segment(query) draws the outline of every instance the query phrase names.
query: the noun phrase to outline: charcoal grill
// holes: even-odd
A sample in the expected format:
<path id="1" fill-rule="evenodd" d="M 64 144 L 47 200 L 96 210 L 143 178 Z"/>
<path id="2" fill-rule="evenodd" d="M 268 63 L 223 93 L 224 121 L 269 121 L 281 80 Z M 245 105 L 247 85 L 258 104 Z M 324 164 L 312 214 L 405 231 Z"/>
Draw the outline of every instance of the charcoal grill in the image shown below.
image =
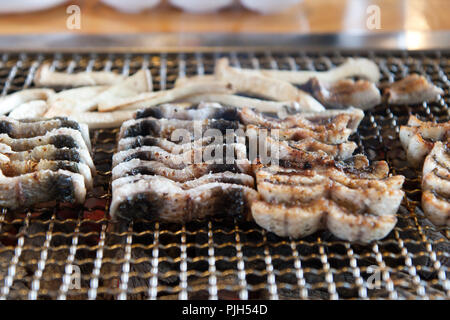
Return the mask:
<path id="1" fill-rule="evenodd" d="M 382 105 L 366 113 L 358 131 L 352 138 L 358 145 L 358 152 L 363 152 L 372 160 L 387 160 L 394 174 L 404 174 L 406 195 L 398 214 L 398 224 L 386 238 L 367 245 L 354 244 L 337 239 L 325 231 L 297 240 L 279 237 L 267 232 L 252 222 L 244 222 L 222 217 L 179 225 L 140 220 L 130 223 L 110 221 L 107 215 L 110 198 L 111 157 L 115 151 L 117 129 L 91 131 L 95 163 L 98 171 L 93 192 L 89 196 L 83 208 L 76 208 L 62 204 L 21 213 L 2 210 L 0 216 L 0 299 L 446 299 L 450 298 L 449 261 L 450 247 L 448 227 L 436 228 L 425 218 L 420 205 L 421 191 L 421 172 L 408 168 L 398 137 L 399 126 L 406 123 L 410 114 L 415 114 L 425 121 L 448 121 L 450 93 L 450 51 L 349 50 L 265 49 L 224 48 L 210 49 L 151 51 L 144 53 L 93 53 L 5 52 L 0 59 L 0 87 L 2 96 L 32 86 L 33 75 L 40 64 L 49 61 L 56 70 L 68 72 L 91 70 L 111 70 L 125 74 L 133 73 L 144 65 L 151 70 L 155 90 L 171 88 L 178 76 L 212 73 L 215 61 L 222 56 L 228 56 L 233 66 L 251 68 L 326 70 L 340 64 L 348 57 L 368 57 L 378 64 L 382 73 L 381 86 L 400 79 L 409 73 L 418 72 L 446 91 L 439 101 L 411 106 L 395 106 Z"/>

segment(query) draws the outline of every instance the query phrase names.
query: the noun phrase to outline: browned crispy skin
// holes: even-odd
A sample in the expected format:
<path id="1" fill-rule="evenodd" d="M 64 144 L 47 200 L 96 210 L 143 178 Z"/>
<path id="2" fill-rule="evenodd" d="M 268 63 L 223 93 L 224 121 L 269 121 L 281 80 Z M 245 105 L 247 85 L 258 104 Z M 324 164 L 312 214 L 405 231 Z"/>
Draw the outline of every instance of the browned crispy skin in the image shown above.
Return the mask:
<path id="1" fill-rule="evenodd" d="M 305 85 L 315 98 L 321 102 L 324 106 L 332 108 L 346 108 L 351 106 L 365 110 L 372 108 L 381 102 L 381 96 L 379 91 L 375 84 L 366 80 L 360 80 L 356 81 L 349 79 L 343 79 L 331 84 L 320 82 L 317 78 L 313 78 Z"/>
<path id="2" fill-rule="evenodd" d="M 412 74 L 398 81 L 393 83 L 390 87 L 385 90 L 388 98 L 388 103 L 393 104 L 414 104 L 418 103 L 435 101 L 439 95 L 441 95 L 445 92 L 440 88 L 427 81 L 426 77 L 416 74 Z"/>
<path id="3" fill-rule="evenodd" d="M 245 125 L 255 125 L 266 128 L 277 129 L 286 129 L 299 128 L 317 131 L 321 132 L 329 130 L 336 130 L 349 129 L 353 132 L 355 132 L 357 127 L 364 116 L 364 113 L 360 110 L 354 108 L 350 108 L 346 110 L 330 110 L 322 112 L 312 113 L 302 113 L 289 116 L 283 119 L 280 119 L 266 116 L 249 108 L 244 108 L 239 111 L 240 119 Z"/>

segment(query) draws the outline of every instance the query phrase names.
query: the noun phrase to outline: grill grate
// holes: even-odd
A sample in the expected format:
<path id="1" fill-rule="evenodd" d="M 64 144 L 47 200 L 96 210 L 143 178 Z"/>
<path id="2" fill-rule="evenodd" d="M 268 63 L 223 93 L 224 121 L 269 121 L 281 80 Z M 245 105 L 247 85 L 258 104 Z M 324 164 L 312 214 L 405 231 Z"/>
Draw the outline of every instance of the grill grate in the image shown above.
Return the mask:
<path id="1" fill-rule="evenodd" d="M 387 159 L 394 174 L 405 175 L 406 196 L 398 213 L 398 224 L 387 238 L 365 246 L 341 241 L 324 231 L 300 240 L 280 238 L 263 230 L 252 222 L 238 222 L 224 217 L 178 225 L 139 220 L 129 224 L 110 222 L 107 216 L 110 194 L 111 157 L 115 150 L 115 130 L 98 130 L 92 133 L 94 160 L 99 174 L 95 177 L 95 188 L 81 209 L 59 204 L 54 207 L 20 214 L 2 209 L 0 216 L 0 299 L 287 299 L 381 299 L 450 298 L 449 265 L 449 228 L 436 228 L 425 219 L 420 207 L 420 172 L 408 168 L 398 138 L 399 126 L 407 121 L 409 114 L 418 114 L 423 120 L 444 121 L 449 119 L 450 80 L 450 52 L 254 52 L 225 52 L 219 53 L 212 52 L 145 54 L 2 54 L 0 61 L 0 85 L 2 96 L 32 85 L 32 78 L 38 66 L 45 61 L 52 61 L 52 66 L 58 70 L 69 72 L 89 70 L 112 70 L 126 74 L 132 74 L 144 65 L 151 69 L 155 90 L 171 88 L 178 76 L 212 73 L 216 58 L 229 55 L 232 65 L 249 68 L 264 68 L 325 70 L 342 63 L 347 56 L 366 56 L 378 63 L 382 73 L 382 86 L 413 72 L 423 74 L 446 91 L 439 102 L 410 106 L 380 106 L 367 113 L 354 140 L 358 143 L 358 151 L 363 152 L 372 160 Z"/>

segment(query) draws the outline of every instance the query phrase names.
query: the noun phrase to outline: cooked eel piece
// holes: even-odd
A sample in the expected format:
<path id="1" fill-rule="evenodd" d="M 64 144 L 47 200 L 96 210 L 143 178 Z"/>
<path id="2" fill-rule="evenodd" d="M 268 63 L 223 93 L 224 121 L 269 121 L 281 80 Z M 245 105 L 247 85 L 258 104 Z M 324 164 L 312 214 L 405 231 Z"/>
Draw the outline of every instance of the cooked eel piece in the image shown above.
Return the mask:
<path id="1" fill-rule="evenodd" d="M 146 146 L 157 146 L 163 149 L 168 152 L 172 153 L 177 154 L 184 152 L 195 147 L 200 147 L 209 145 L 213 143 L 220 143 L 213 137 L 209 136 L 196 140 L 192 142 L 184 143 L 179 144 L 166 139 L 152 136 L 139 136 L 135 137 L 124 138 L 118 141 L 118 151 L 122 151 L 136 148 Z"/>
<path id="2" fill-rule="evenodd" d="M 207 136 L 192 142 L 184 143 L 175 143 L 166 139 L 152 136 L 140 136 L 121 139 L 118 143 L 118 151 L 122 151 L 145 146 L 157 146 L 171 153 L 178 154 L 196 148 L 204 146 L 221 144 L 225 142 L 230 143 L 241 142 L 241 143 L 245 142 L 245 136 L 240 136 L 233 134 L 220 139 L 211 136 Z M 329 155 L 337 159 L 342 160 L 349 158 L 357 147 L 356 143 L 352 142 L 344 142 L 336 145 L 324 143 L 313 138 L 308 137 L 297 141 L 286 141 L 291 148 L 314 152 L 319 151 L 323 151 Z M 249 126 L 247 132 L 247 136 L 257 139 L 260 130 L 254 126 Z"/>
<path id="3" fill-rule="evenodd" d="M 189 189 L 205 184 L 215 182 L 233 184 L 246 186 L 254 189 L 254 178 L 247 174 L 230 172 L 229 170 L 224 172 L 210 173 L 204 175 L 200 177 L 189 180 L 183 181 L 178 181 L 177 185 L 184 189 Z M 122 185 L 135 182 L 141 180 L 152 180 L 155 175 L 135 174 L 137 175 L 122 177 L 117 179 L 113 179 L 112 186 L 116 188 Z M 173 181 L 175 180 L 168 178 Z"/>
<path id="4" fill-rule="evenodd" d="M 235 91 L 236 92 L 257 96 L 270 100 L 279 101 L 295 101 L 311 110 L 322 110 L 323 106 L 310 95 L 288 82 L 261 75 L 257 70 L 248 71 L 230 67 L 229 62 L 227 58 L 221 58 L 216 63 L 214 72 L 216 79 L 231 84 Z"/>
<path id="5" fill-rule="evenodd" d="M 388 215 L 378 216 L 367 214 L 354 214 L 351 208 L 339 205 L 331 205 L 326 219 L 327 223 L 326 225 L 328 230 L 337 237 L 345 240 L 366 243 L 386 237 L 394 228 L 397 222 L 397 217 L 394 215 Z"/>
<path id="6" fill-rule="evenodd" d="M 400 126 L 399 138 L 403 147 L 406 152 L 408 163 L 414 167 L 419 167 L 423 162 L 425 157 L 432 149 L 436 141 L 449 141 L 450 137 L 450 121 L 442 123 L 425 122 L 421 121 L 413 115 L 411 115 L 406 126 Z"/>
<path id="7" fill-rule="evenodd" d="M 53 145 L 42 145 L 23 151 L 14 151 L 8 146 L 0 142 L 0 160 L 4 162 L 15 161 L 38 161 L 42 159 L 49 160 L 63 160 L 82 163 L 87 165 L 91 169 L 91 173 L 95 175 L 95 166 L 91 157 L 88 151 L 84 149 L 61 147 L 63 148 L 58 148 Z"/>
<path id="8" fill-rule="evenodd" d="M 208 174 L 212 174 L 226 172 L 251 174 L 251 163 L 247 160 L 237 161 L 227 164 L 221 164 L 197 163 L 188 165 L 181 169 L 174 169 L 169 167 L 163 163 L 156 161 L 150 161 L 137 159 L 133 159 L 129 161 L 117 164 L 112 170 L 112 180 L 122 177 L 139 174 L 152 175 L 159 175 L 178 182 L 184 182 L 201 177 Z"/>
<path id="9" fill-rule="evenodd" d="M 152 76 L 150 70 L 147 68 L 141 68 L 137 72 L 121 81 L 111 86 L 107 89 L 99 94 L 96 98 L 98 110 L 102 110 L 106 106 L 114 106 L 114 102 L 124 99 L 135 96 L 141 93 L 153 91 Z"/>
<path id="10" fill-rule="evenodd" d="M 213 101 L 223 104 L 239 108 L 250 107 L 262 112 L 274 113 L 283 118 L 289 113 L 298 112 L 320 112 L 325 110 L 324 106 L 319 108 L 316 104 L 312 109 L 307 105 L 301 104 L 295 101 L 270 101 L 230 94 L 223 94 L 216 93 L 212 94 L 206 94 L 194 95 L 183 98 L 183 102 L 197 103 L 201 103 Z"/>
<path id="11" fill-rule="evenodd" d="M 156 219 L 167 222 L 176 222 L 180 223 L 215 215 L 245 216 L 249 210 L 252 202 L 258 199 L 258 193 L 253 189 L 240 185 L 216 182 L 208 183 L 188 189 L 184 189 L 175 182 L 161 176 L 154 176 L 147 179 L 121 185 L 112 188 L 112 199 L 110 213 L 111 217 L 127 219 L 139 218 Z"/>
<path id="12" fill-rule="evenodd" d="M 445 144 L 441 142 L 436 142 L 432 150 L 425 160 L 423 168 L 422 189 L 422 206 L 425 214 L 436 226 L 450 226 L 450 158 L 449 143 Z"/>
<path id="13" fill-rule="evenodd" d="M 66 116 L 79 122 L 87 125 L 91 129 L 95 129 L 116 128 L 121 126 L 123 122 L 129 119 L 134 115 L 134 111 L 130 110 L 120 110 L 109 112 L 78 112 L 73 109 L 62 109 L 54 108 L 49 110 L 46 114 L 46 116 Z"/>
<path id="14" fill-rule="evenodd" d="M 43 117 L 48 109 L 47 101 L 43 100 L 31 100 L 33 101 L 26 102 L 21 104 L 16 108 L 8 114 L 8 117 L 15 119 L 36 118 Z"/>
<path id="15" fill-rule="evenodd" d="M 412 74 L 398 81 L 391 84 L 389 88 L 386 89 L 386 93 L 388 98 L 388 103 L 393 104 L 415 104 L 425 102 L 431 102 L 437 100 L 439 95 L 443 95 L 444 91 L 440 88 L 431 83 L 423 76 L 416 74 Z"/>
<path id="16" fill-rule="evenodd" d="M 93 183 L 92 175 L 90 169 L 87 165 L 83 163 L 64 160 L 48 160 L 42 159 L 37 161 L 31 160 L 27 160 L 21 161 L 19 160 L 7 162 L 0 162 L 0 169 L 5 176 L 10 177 L 16 176 L 24 174 L 36 172 L 42 170 L 46 170 L 57 171 L 61 169 L 80 174 L 84 177 L 84 181 L 87 189 L 92 189 Z"/>
<path id="17" fill-rule="evenodd" d="M 380 70 L 375 62 L 366 58 L 347 58 L 342 64 L 326 71 L 320 71 L 300 70 L 296 71 L 290 70 L 273 70 L 263 69 L 259 70 L 243 69 L 247 72 L 252 72 L 284 81 L 287 81 L 291 83 L 300 85 L 305 83 L 310 79 L 314 77 L 324 82 L 333 83 L 346 78 L 358 77 L 363 78 L 376 83 L 380 80 Z"/>
<path id="18" fill-rule="evenodd" d="M 218 129 L 218 133 L 225 134 L 227 129 L 230 130 L 236 130 L 242 127 L 238 121 L 231 121 L 219 119 L 205 120 L 195 120 L 161 119 L 150 118 L 136 119 L 125 121 L 122 125 L 119 134 L 119 139 L 129 137 L 151 135 L 172 140 L 170 136 L 175 135 L 179 132 L 177 129 L 183 129 L 180 133 L 184 134 L 187 133 L 191 135 L 197 134 L 204 135 L 209 132 L 213 135 Z M 190 137 L 188 141 L 192 140 Z"/>
<path id="19" fill-rule="evenodd" d="M 287 141 L 299 141 L 304 140 L 310 138 L 327 144 L 331 144 L 335 145 L 347 142 L 349 138 L 352 133 L 350 129 L 333 130 L 321 131 L 317 131 L 309 129 L 301 128 L 277 129 L 268 129 L 253 125 L 246 125 L 246 133 L 250 138 L 256 134 L 260 137 L 263 136 L 273 136 L 275 139 Z"/>
<path id="20" fill-rule="evenodd" d="M 395 226 L 396 220 L 395 216 L 404 195 L 402 188 L 404 176 L 388 176 L 387 164 L 383 161 L 377 162 L 370 166 L 362 159 L 355 159 L 356 168 L 344 163 L 313 163 L 308 167 L 286 168 L 275 166 L 266 167 L 259 165 L 255 166 L 255 171 L 257 188 L 262 200 L 252 204 L 252 215 L 258 224 L 280 236 L 303 237 L 323 228 L 327 228 L 335 235 L 345 240 L 367 242 L 384 237 Z"/>
<path id="21" fill-rule="evenodd" d="M 253 218 L 258 225 L 271 232 L 281 237 L 301 238 L 312 234 L 319 230 L 324 228 L 325 221 L 324 217 L 330 206 L 330 201 L 321 199 L 302 205 L 291 206 L 280 203 L 270 203 L 263 201 L 255 201 L 252 203 L 251 210 Z"/>
<path id="22" fill-rule="evenodd" d="M 311 202 L 292 206 L 281 203 L 270 203 L 263 201 L 254 201 L 251 207 L 252 215 L 258 225 L 282 237 L 302 238 L 312 234 L 318 230 L 326 228 L 337 237 L 349 241 L 355 241 L 365 243 L 384 238 L 395 226 L 397 219 L 395 215 L 375 216 L 369 215 L 355 214 L 343 207 L 338 205 L 332 201 L 324 199 L 319 199 Z"/>
<path id="23" fill-rule="evenodd" d="M 315 170 L 318 172 L 322 172 L 331 168 L 336 172 L 342 171 L 341 172 L 351 179 L 383 179 L 389 176 L 389 168 L 386 161 L 376 161 L 370 164 L 366 156 L 359 154 L 355 155 L 351 158 L 344 161 L 338 161 L 328 158 L 323 159 L 317 156 L 317 154 L 305 154 L 310 158 L 304 160 L 300 158 L 295 162 L 291 162 L 290 165 L 276 166 L 277 165 L 266 166 L 260 163 L 253 164 L 253 170 L 256 172 L 262 172 L 266 171 L 271 174 L 287 172 L 284 174 L 288 176 L 301 170 Z"/>
<path id="24" fill-rule="evenodd" d="M 302 150 L 313 152 L 322 151 L 326 153 L 332 157 L 338 160 L 344 160 L 350 158 L 353 154 L 357 147 L 356 142 L 345 142 L 340 144 L 334 145 L 327 144 L 316 140 L 312 138 L 308 138 L 298 141 L 292 141 L 288 142 L 291 147 Z"/>
<path id="25" fill-rule="evenodd" d="M 374 83 L 366 80 L 361 80 L 355 81 L 351 79 L 344 79 L 331 83 L 322 82 L 316 78 L 312 78 L 303 86 L 304 90 L 309 92 L 320 102 L 325 106 L 331 108 L 346 108 L 351 106 L 365 110 L 370 109 L 381 103 L 381 97 L 380 92 Z"/>
<path id="26" fill-rule="evenodd" d="M 153 161 L 158 161 L 174 169 L 181 169 L 191 164 L 205 162 L 221 164 L 235 163 L 236 160 L 246 160 L 247 158 L 246 146 L 243 144 L 235 143 L 231 144 L 211 145 L 192 149 L 180 154 L 172 154 L 157 146 L 146 146 L 119 152 L 113 155 L 112 167 L 114 167 L 119 164 L 133 159 L 137 159 Z"/>
<path id="27" fill-rule="evenodd" d="M 86 144 L 90 150 L 90 141 L 88 128 L 74 121 L 64 117 L 58 117 L 50 119 L 31 119 L 17 120 L 7 117 L 0 117 L 0 134 L 6 134 L 12 138 L 18 139 L 23 138 L 29 138 L 38 136 L 42 136 L 55 129 L 64 128 L 72 129 L 80 132 Z"/>
<path id="28" fill-rule="evenodd" d="M 35 172 L 13 177 L 7 177 L 1 174 L 0 177 L 0 207 L 4 207 L 12 209 L 27 208 L 37 204 L 54 200 L 79 204 L 84 202 L 86 194 L 84 179 L 82 175 L 65 170 L 51 171 L 53 170 L 42 170 Z"/>
<path id="29" fill-rule="evenodd" d="M 357 146 L 352 142 L 345 142 L 333 145 L 320 142 L 314 139 L 315 138 L 322 138 L 317 135 L 313 138 L 309 137 L 302 138 L 298 141 L 280 140 L 279 137 L 270 135 L 262 129 L 256 128 L 252 126 L 247 126 L 247 131 L 249 147 L 249 157 L 252 161 L 258 157 L 265 160 L 260 161 L 264 163 L 272 162 L 284 163 L 287 161 L 295 163 L 309 165 L 306 163 L 315 162 L 319 159 L 325 162 L 335 159 L 340 160 L 348 159 Z M 337 141 L 345 141 L 345 139 L 341 138 Z M 281 136 L 282 140 L 285 137 Z"/>
<path id="30" fill-rule="evenodd" d="M 118 109 L 135 110 L 156 106 L 166 103 L 170 103 L 174 101 L 181 100 L 185 97 L 198 94 L 217 93 L 234 93 L 235 89 L 232 83 L 221 81 L 214 81 L 207 83 L 199 83 L 191 82 L 184 86 L 165 90 L 161 90 L 154 92 L 144 92 L 133 96 L 115 99 L 106 104 L 103 103 L 98 105 L 98 110 L 102 112 Z"/>
<path id="31" fill-rule="evenodd" d="M 111 85 L 121 82 L 125 79 L 125 76 L 113 72 L 103 71 L 92 71 L 72 73 L 62 72 L 51 70 L 51 63 L 45 63 L 40 66 L 36 72 L 33 80 L 36 86 L 57 86 L 71 86 L 75 87 L 80 86 Z"/>
<path id="32" fill-rule="evenodd" d="M 256 177 L 258 190 L 265 201 L 272 202 L 279 202 L 288 203 L 297 201 L 306 202 L 324 197 L 333 200 L 338 203 L 345 203 L 346 206 L 351 206 L 357 213 L 366 212 L 377 215 L 393 214 L 397 211 L 404 194 L 401 188 L 405 178 L 401 176 L 386 177 L 379 179 L 374 175 L 370 176 L 363 172 L 360 174 L 360 178 L 355 178 L 354 174 L 347 175 L 345 171 L 329 166 L 325 166 L 320 168 L 287 170 L 275 171 L 276 169 L 256 171 Z"/>
<path id="33" fill-rule="evenodd" d="M 428 122 L 419 120 L 415 115 L 411 115 L 408 120 L 407 126 L 415 127 L 420 129 L 420 133 L 422 134 L 425 139 L 436 141 L 440 141 L 444 140 L 449 137 L 450 133 L 449 134 L 450 128 L 450 121 L 438 123 Z"/>
<path id="34" fill-rule="evenodd" d="M 239 113 L 241 121 L 247 125 L 254 125 L 266 128 L 275 129 L 284 129 L 299 128 L 312 130 L 317 132 L 330 131 L 340 131 L 344 129 L 349 129 L 351 133 L 356 132 L 359 124 L 365 115 L 361 109 L 351 108 L 344 110 L 331 110 L 313 113 L 301 113 L 288 116 L 284 119 L 280 119 L 266 116 L 249 108 L 243 108 Z"/>
<path id="35" fill-rule="evenodd" d="M 44 116 L 50 118 L 59 115 L 53 111 L 57 109 L 62 110 L 71 110 L 75 113 L 80 113 L 91 110 L 95 110 L 98 104 L 98 97 L 110 87 L 106 86 L 87 86 L 71 89 L 63 90 L 49 97 L 46 102 L 47 102 L 48 108 Z"/>
<path id="36" fill-rule="evenodd" d="M 57 128 L 45 133 L 45 135 L 26 138 L 12 138 L 6 134 L 0 134 L 0 143 L 10 146 L 13 151 L 25 151 L 41 145 L 51 144 L 59 148 L 65 147 L 72 148 L 77 148 L 85 150 L 90 152 L 89 148 L 86 144 L 80 132 L 76 130 L 68 128 Z"/>
<path id="37" fill-rule="evenodd" d="M 34 89 L 24 89 L 0 98 L 0 115 L 6 114 L 12 111 L 17 107 L 24 103 L 35 100 L 46 100 L 54 94 L 54 90 L 50 89 L 32 88 Z"/>
<path id="38" fill-rule="evenodd" d="M 236 108 L 224 106 L 220 108 L 215 107 L 210 104 L 201 104 L 193 107 L 185 108 L 176 105 L 168 104 L 163 104 L 163 105 L 147 108 L 148 109 L 138 110 L 136 113 L 135 119 L 139 119 L 151 117 L 158 119 L 163 119 L 196 120 L 217 119 L 221 119 L 231 121 L 239 121 L 239 116 Z"/>

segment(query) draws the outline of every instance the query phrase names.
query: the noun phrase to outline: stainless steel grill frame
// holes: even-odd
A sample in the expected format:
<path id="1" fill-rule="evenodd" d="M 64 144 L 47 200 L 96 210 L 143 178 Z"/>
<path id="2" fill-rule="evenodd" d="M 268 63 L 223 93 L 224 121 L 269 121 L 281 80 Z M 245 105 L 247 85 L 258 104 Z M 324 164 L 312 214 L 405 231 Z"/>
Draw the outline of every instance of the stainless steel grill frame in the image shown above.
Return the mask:
<path id="1" fill-rule="evenodd" d="M 406 196 L 398 213 L 398 224 L 388 237 L 368 245 L 352 244 L 335 238 L 326 231 L 298 240 L 280 238 L 263 230 L 254 223 L 218 218 L 179 225 L 140 220 L 129 223 L 112 223 L 107 216 L 110 194 L 111 157 L 115 150 L 117 130 L 98 130 L 91 133 L 95 162 L 98 171 L 94 189 L 82 209 L 61 204 L 20 214 L 3 209 L 0 215 L 0 299 L 446 299 L 450 298 L 450 256 L 449 228 L 436 228 L 426 220 L 420 206 L 420 172 L 408 168 L 398 138 L 399 126 L 407 121 L 409 114 L 418 114 L 423 120 L 449 121 L 450 80 L 450 51 L 362 51 L 248 50 L 240 51 L 222 49 L 179 52 L 132 53 L 3 53 L 0 59 L 0 87 L 2 96 L 32 85 L 33 76 L 38 66 L 45 61 L 50 61 L 55 69 L 68 72 L 91 70 L 113 70 L 125 74 L 133 73 L 144 65 L 151 69 L 155 90 L 171 88 L 177 76 L 212 73 L 215 60 L 226 55 L 236 67 L 325 70 L 339 64 L 348 56 L 363 56 L 374 60 L 380 67 L 383 86 L 412 72 L 423 74 L 446 91 L 439 102 L 410 106 L 380 106 L 366 114 L 357 134 L 352 137 L 358 144 L 358 151 L 365 153 L 372 160 L 387 159 L 393 173 L 406 175 L 405 189 Z"/>

